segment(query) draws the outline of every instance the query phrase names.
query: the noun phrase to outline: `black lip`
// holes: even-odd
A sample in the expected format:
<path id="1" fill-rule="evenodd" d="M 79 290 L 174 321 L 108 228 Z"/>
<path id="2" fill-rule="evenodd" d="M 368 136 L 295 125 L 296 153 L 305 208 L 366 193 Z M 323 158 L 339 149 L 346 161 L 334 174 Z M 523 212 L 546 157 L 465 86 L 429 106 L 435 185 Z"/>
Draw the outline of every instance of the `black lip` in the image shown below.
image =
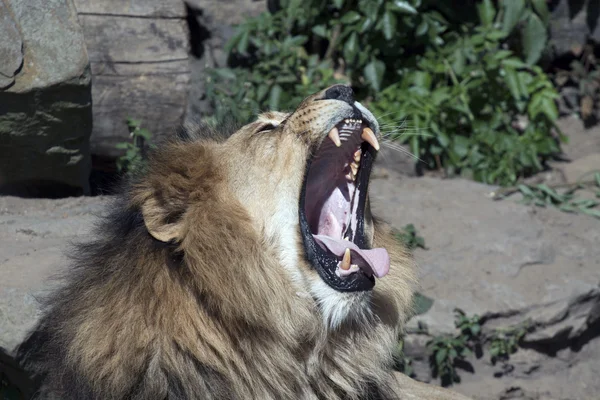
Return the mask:
<path id="1" fill-rule="evenodd" d="M 343 292 L 352 292 L 372 290 L 375 284 L 375 277 L 366 275 L 362 270 L 343 278 L 337 276 L 335 272 L 339 261 L 336 256 L 325 251 L 316 242 L 313 237 L 306 217 L 305 208 L 306 181 L 312 160 L 308 159 L 299 204 L 300 227 L 307 260 L 317 271 L 320 277 L 333 289 Z M 357 211 L 357 231 L 355 235 L 354 243 L 361 248 L 368 248 L 364 232 L 364 224 L 365 210 L 370 174 L 377 152 L 372 146 L 365 142 L 361 145 L 362 155 L 361 162 L 357 178 L 357 188 L 366 195 L 360 196 Z"/>

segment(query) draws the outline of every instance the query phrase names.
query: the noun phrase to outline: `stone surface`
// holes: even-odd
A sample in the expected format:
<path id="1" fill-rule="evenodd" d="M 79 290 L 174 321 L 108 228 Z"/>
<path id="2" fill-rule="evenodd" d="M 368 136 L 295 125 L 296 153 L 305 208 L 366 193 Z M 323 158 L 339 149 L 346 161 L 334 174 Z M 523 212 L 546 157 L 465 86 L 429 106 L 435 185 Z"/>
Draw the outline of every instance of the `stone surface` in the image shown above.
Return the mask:
<path id="1" fill-rule="evenodd" d="M 573 54 L 578 55 L 588 40 L 600 45 L 600 3 L 596 0 L 560 0 L 553 2 L 554 6 L 551 16 L 550 23 L 550 44 L 554 51 L 554 55 L 559 57 L 568 54 Z"/>
<path id="2" fill-rule="evenodd" d="M 85 240 L 92 227 L 95 217 L 103 212 L 108 199 L 101 197 L 90 197 L 68 198 L 58 200 L 32 199 L 25 199 L 13 197 L 0 197 L 0 268 L 2 278 L 0 282 L 0 347 L 11 351 L 23 336 L 33 325 L 39 309 L 38 296 L 42 296 L 53 287 L 52 278 L 58 275 L 67 261 L 65 253 L 69 247 L 69 243 Z"/>
<path id="3" fill-rule="evenodd" d="M 495 188 L 470 181 L 404 178 L 399 180 L 392 178 L 374 180 L 371 188 L 373 208 L 398 228 L 412 222 L 425 239 L 428 251 L 417 249 L 416 256 L 420 266 L 421 292 L 435 301 L 428 312 L 411 319 L 405 348 L 408 356 L 413 357 L 417 379 L 433 381 L 425 354 L 425 344 L 432 336 L 455 333 L 453 308 L 460 308 L 470 315 L 478 314 L 484 318 L 484 333 L 499 328 L 508 328 L 527 322 L 533 331 L 526 336 L 524 344 L 529 350 L 519 350 L 507 364 L 492 365 L 488 354 L 480 359 L 473 357 L 468 360 L 476 373 L 460 372 L 463 382 L 454 389 L 477 399 L 590 399 L 600 390 L 600 383 L 595 377 L 600 367 L 596 360 L 600 358 L 600 269 L 600 236 L 599 221 L 591 217 L 563 213 L 555 209 L 537 209 L 517 203 L 518 197 L 514 196 L 501 201 L 492 201 L 485 196 Z M 428 326 L 428 334 L 417 334 L 419 322 Z"/>
<path id="4" fill-rule="evenodd" d="M 17 0 L 5 0 L 1 10 L 4 14 L 8 11 L 11 19 L 18 25 L 23 45 L 23 59 L 13 51 L 6 53 L 14 59 L 8 61 L 9 71 L 23 62 L 11 85 L 0 93 L 0 193 L 10 193 L 51 195 L 57 190 L 63 193 L 85 193 L 89 191 L 88 179 L 90 167 L 89 138 L 91 131 L 91 94 L 88 56 L 75 9 L 71 0 L 34 0 L 25 2 Z M 2 15 L 2 25 L 6 28 L 6 15 Z"/>
<path id="5" fill-rule="evenodd" d="M 190 34 L 187 27 L 185 4 L 179 0 L 130 0 L 126 1 L 112 0 L 75 0 L 90 57 L 92 76 L 92 87 L 94 126 L 91 142 L 91 150 L 94 155 L 115 157 L 121 154 L 115 147 L 117 143 L 130 140 L 126 121 L 129 117 L 140 120 L 153 134 L 153 142 L 173 134 L 182 121 L 186 108 L 190 75 L 188 55 Z"/>
<path id="6" fill-rule="evenodd" d="M 6 88 L 14 83 L 14 77 L 18 69 L 21 67 L 23 60 L 21 35 L 18 29 L 16 22 L 6 4 L 0 1 L 0 37 L 3 38 L 0 42 L 0 89 Z"/>

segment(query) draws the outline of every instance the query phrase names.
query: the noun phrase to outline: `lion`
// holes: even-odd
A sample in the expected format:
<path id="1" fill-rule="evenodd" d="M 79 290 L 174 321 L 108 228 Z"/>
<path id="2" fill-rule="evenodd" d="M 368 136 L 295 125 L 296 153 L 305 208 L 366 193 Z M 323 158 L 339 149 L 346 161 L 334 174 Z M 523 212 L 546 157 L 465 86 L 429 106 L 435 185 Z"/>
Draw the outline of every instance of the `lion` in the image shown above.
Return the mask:
<path id="1" fill-rule="evenodd" d="M 409 314 L 416 281 L 413 260 L 391 235 L 388 227 L 371 215 L 368 194 L 369 176 L 379 148 L 379 127 L 374 115 L 354 99 L 351 87 L 335 85 L 305 99 L 293 113 L 267 112 L 229 136 L 208 135 L 203 128 L 189 128 L 151 154 L 145 172 L 131 181 L 97 229 L 96 239 L 79 247 L 63 286 L 47 300 L 39 323 L 17 350 L 17 360 L 36 379 L 36 398 L 49 399 L 462 399 L 458 394 L 414 381 L 393 371 L 393 359 L 399 333 Z"/>

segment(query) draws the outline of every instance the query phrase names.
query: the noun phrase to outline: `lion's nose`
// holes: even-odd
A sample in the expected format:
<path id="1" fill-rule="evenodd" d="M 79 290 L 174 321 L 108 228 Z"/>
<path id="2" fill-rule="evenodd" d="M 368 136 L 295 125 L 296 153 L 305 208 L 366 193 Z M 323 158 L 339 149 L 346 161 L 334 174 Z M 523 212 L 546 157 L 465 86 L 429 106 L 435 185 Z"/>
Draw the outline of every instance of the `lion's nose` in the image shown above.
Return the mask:
<path id="1" fill-rule="evenodd" d="M 338 100 L 343 101 L 353 106 L 354 104 L 354 93 L 350 86 L 343 85 L 339 84 L 340 85 L 335 85 L 329 88 L 325 92 L 324 99 L 333 100 Z"/>

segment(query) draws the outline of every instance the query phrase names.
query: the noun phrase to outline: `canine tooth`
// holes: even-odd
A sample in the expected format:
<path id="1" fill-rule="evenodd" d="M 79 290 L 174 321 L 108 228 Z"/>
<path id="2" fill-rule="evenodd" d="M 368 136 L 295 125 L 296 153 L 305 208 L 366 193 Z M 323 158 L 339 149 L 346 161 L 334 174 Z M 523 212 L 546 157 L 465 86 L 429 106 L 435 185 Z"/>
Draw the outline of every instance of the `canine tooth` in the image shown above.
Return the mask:
<path id="1" fill-rule="evenodd" d="M 378 141 L 374 133 L 370 128 L 366 127 L 363 130 L 361 137 L 363 140 L 367 142 L 372 146 L 378 151 L 380 148 Z"/>
<path id="2" fill-rule="evenodd" d="M 350 269 L 351 262 L 351 258 L 350 249 L 348 248 L 346 248 L 340 267 L 341 269 L 346 270 Z"/>
<path id="3" fill-rule="evenodd" d="M 360 161 L 361 157 L 361 151 L 360 149 L 358 150 L 354 153 L 354 161 L 358 163 Z"/>
<path id="4" fill-rule="evenodd" d="M 336 127 L 333 127 L 329 133 L 328 135 L 331 140 L 333 141 L 337 148 L 341 146 L 341 143 L 338 130 Z"/>
<path id="5" fill-rule="evenodd" d="M 349 173 L 345 175 L 345 178 L 349 181 L 353 181 L 354 179 L 351 173 Z"/>
<path id="6" fill-rule="evenodd" d="M 358 169 L 358 165 L 355 163 L 351 163 L 350 166 L 353 177 L 355 177 L 357 173 Z"/>
<path id="7" fill-rule="evenodd" d="M 349 241 L 349 239 L 347 235 L 345 238 L 344 236 L 344 240 Z"/>

